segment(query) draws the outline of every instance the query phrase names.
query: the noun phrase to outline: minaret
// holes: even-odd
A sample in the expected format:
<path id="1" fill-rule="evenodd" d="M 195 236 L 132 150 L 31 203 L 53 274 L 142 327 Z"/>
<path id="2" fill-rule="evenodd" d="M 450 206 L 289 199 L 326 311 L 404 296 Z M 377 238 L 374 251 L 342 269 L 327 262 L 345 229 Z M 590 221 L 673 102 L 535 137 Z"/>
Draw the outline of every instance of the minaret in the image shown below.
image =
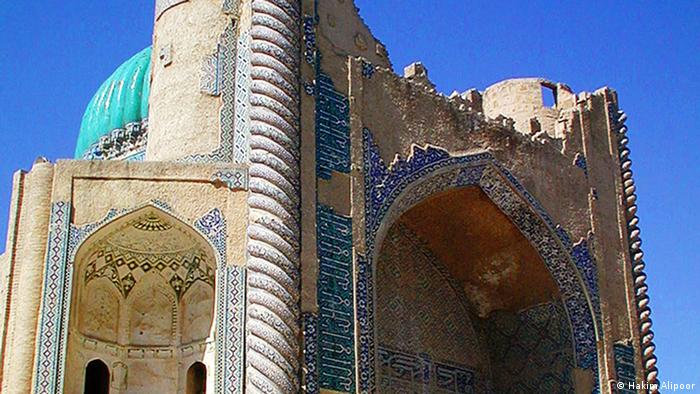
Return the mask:
<path id="1" fill-rule="evenodd" d="M 156 8 L 148 146 L 145 160 L 162 161 L 172 160 L 201 163 L 228 163 L 247 165 L 249 176 L 249 213 L 248 240 L 247 252 L 246 392 L 264 392 L 294 393 L 299 391 L 299 263 L 300 203 L 299 170 L 300 119 L 299 111 L 300 3 L 294 0 L 218 0 L 158 0 Z"/>

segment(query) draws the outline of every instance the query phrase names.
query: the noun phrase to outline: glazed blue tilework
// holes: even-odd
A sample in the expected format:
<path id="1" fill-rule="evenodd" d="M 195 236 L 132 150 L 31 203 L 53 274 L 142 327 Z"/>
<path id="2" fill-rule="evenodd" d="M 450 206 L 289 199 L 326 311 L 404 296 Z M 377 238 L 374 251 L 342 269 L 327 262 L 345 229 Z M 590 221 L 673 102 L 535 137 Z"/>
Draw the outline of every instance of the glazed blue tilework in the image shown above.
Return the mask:
<path id="1" fill-rule="evenodd" d="M 449 363 L 433 361 L 428 354 L 414 354 L 380 346 L 377 350 L 378 360 L 378 367 L 382 372 L 382 379 L 379 383 L 381 392 L 389 392 L 386 390 L 399 390 L 414 393 L 434 393 L 432 392 L 467 394 L 474 393 L 475 379 L 475 372 L 462 366 Z"/>
<path id="2" fill-rule="evenodd" d="M 44 279 L 44 283 L 37 348 L 36 365 L 35 393 L 45 394 L 62 392 L 65 363 L 67 328 L 67 321 L 71 288 L 71 274 L 72 268 L 67 261 L 71 206 L 69 202 L 54 202 L 51 209 Z"/>
<path id="3" fill-rule="evenodd" d="M 591 252 L 589 245 L 592 243 L 589 240 L 583 239 L 574 245 L 571 250 L 572 257 L 588 289 L 588 293 L 591 299 L 592 305 L 597 318 L 599 320 L 601 315 L 600 308 L 600 302 L 598 284 L 598 276 L 597 265 L 594 257 Z"/>
<path id="4" fill-rule="evenodd" d="M 316 22 L 314 17 L 306 15 L 303 20 L 304 38 L 305 43 L 304 50 L 304 57 L 306 62 L 313 65 L 315 63 L 316 53 L 316 41 L 315 26 Z"/>
<path id="5" fill-rule="evenodd" d="M 237 13 L 239 4 L 239 0 L 223 0 L 222 8 L 223 12 L 229 14 L 233 14 L 235 15 Z"/>
<path id="6" fill-rule="evenodd" d="M 349 173 L 350 169 L 350 140 L 349 117 L 349 104 L 348 99 L 337 91 L 330 77 L 319 70 L 317 74 L 316 85 L 317 92 L 316 103 L 316 152 L 317 176 L 329 180 L 333 171 Z"/>
<path id="7" fill-rule="evenodd" d="M 619 393 L 624 394 L 633 394 L 637 391 L 629 388 L 632 387 L 636 384 L 636 373 L 635 366 L 634 349 L 631 344 L 619 343 L 615 343 L 613 346 L 613 350 L 615 361 L 615 371 L 617 376 L 617 382 L 621 382 L 625 384 L 625 389 L 619 389 Z"/>
<path id="8" fill-rule="evenodd" d="M 244 356 L 244 320 L 245 268 L 233 265 L 224 265 L 217 268 L 217 315 L 216 324 L 217 328 L 216 349 L 215 394 L 238 394 L 243 393 L 244 376 L 243 372 Z"/>
<path id="9" fill-rule="evenodd" d="M 319 364 L 319 386 L 324 389 L 348 392 L 353 392 L 355 385 L 355 355 L 354 328 L 355 324 L 353 290 L 352 227 L 351 218 L 337 214 L 330 207 L 319 205 L 317 209 L 317 242 L 319 265 L 318 288 L 319 320 L 318 330 Z"/>
<path id="10" fill-rule="evenodd" d="M 412 154 L 408 159 L 397 159 L 388 167 L 383 161 L 368 129 L 363 132 L 364 148 L 365 198 L 365 220 L 368 256 L 372 256 L 380 225 L 385 221 L 391 222 L 391 217 L 386 217 L 391 209 L 396 217 L 412 205 L 401 201 L 400 197 L 409 187 L 412 193 L 405 193 L 404 200 L 417 201 L 437 192 L 451 189 L 456 182 L 448 177 L 464 176 L 455 171 L 471 167 L 481 168 L 472 177 L 489 197 L 514 223 L 535 248 L 543 259 L 563 295 L 570 322 L 573 328 L 577 363 L 580 367 L 594 369 L 597 377 L 597 353 L 595 327 L 585 290 L 578 278 L 570 248 L 571 242 L 565 231 L 559 230 L 540 203 L 528 193 L 518 180 L 488 153 L 464 156 L 452 156 L 445 150 L 434 147 L 414 147 Z"/>
<path id="11" fill-rule="evenodd" d="M 211 177 L 210 180 L 213 182 L 219 182 L 223 184 L 227 187 L 232 190 L 248 190 L 248 173 L 246 169 L 242 168 L 233 168 L 231 169 L 224 169 L 216 171 Z"/>
<path id="12" fill-rule="evenodd" d="M 363 77 L 368 78 L 366 79 L 371 79 L 375 72 L 375 66 L 371 63 L 363 59 L 361 62 L 362 72 Z"/>
<path id="13" fill-rule="evenodd" d="M 318 381 L 318 318 L 316 314 L 312 313 L 304 313 L 302 317 L 303 322 L 304 340 L 304 392 L 308 394 L 318 394 L 320 391 Z"/>
<path id="14" fill-rule="evenodd" d="M 357 317 L 359 329 L 359 380 L 358 384 L 360 393 L 374 393 L 376 389 L 375 384 L 375 359 L 374 312 L 375 308 L 374 303 L 374 281 L 372 267 L 366 257 L 357 254 L 357 280 L 356 285 L 357 289 L 356 293 L 357 301 Z"/>
<path id="15" fill-rule="evenodd" d="M 222 103 L 220 113 L 220 143 L 218 148 L 207 154 L 196 154 L 185 157 L 180 161 L 199 163 L 232 162 L 238 164 L 247 162 L 248 155 L 250 76 L 250 32 L 246 31 L 242 32 L 237 37 L 237 31 L 234 25 L 230 24 L 224 31 L 219 40 L 216 53 L 209 60 L 209 64 L 205 68 L 204 78 L 201 82 L 201 89 L 211 94 L 220 95 Z"/>
<path id="16" fill-rule="evenodd" d="M 195 228 L 201 232 L 209 241 L 214 247 L 217 254 L 217 266 L 221 267 L 226 264 L 226 251 L 227 247 L 226 242 L 227 230 L 226 221 L 221 211 L 217 208 L 214 208 L 201 218 L 195 221 Z"/>
<path id="17" fill-rule="evenodd" d="M 577 153 L 574 160 L 574 165 L 575 165 L 583 170 L 587 178 L 588 175 L 587 161 L 585 155 L 581 153 Z"/>
<path id="18" fill-rule="evenodd" d="M 574 392 L 573 370 L 575 361 L 572 346 L 572 337 L 566 311 L 560 301 L 533 306 L 516 314 L 503 311 L 497 311 L 489 316 L 484 323 L 484 327 L 491 356 L 490 356 L 494 392 L 503 393 L 521 392 L 564 393 Z"/>

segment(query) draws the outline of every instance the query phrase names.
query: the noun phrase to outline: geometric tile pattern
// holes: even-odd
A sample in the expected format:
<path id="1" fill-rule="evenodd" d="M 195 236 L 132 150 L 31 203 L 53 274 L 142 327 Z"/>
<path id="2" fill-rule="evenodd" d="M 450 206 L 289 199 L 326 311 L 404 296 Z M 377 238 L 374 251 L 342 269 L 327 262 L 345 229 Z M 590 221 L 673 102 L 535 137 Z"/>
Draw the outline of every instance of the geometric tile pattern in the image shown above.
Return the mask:
<path id="1" fill-rule="evenodd" d="M 217 52 L 206 59 L 202 66 L 202 73 L 200 83 L 200 90 L 208 94 L 221 96 L 220 123 L 220 138 L 219 147 L 207 154 L 196 154 L 184 157 L 179 161 L 199 163 L 234 162 L 235 152 L 235 131 L 236 93 L 237 45 L 236 28 L 232 23 L 227 26 L 219 39 L 217 47 Z"/>
<path id="2" fill-rule="evenodd" d="M 621 394 L 633 394 L 637 392 L 634 388 L 636 384 L 636 376 L 634 354 L 634 348 L 631 344 L 625 343 L 615 343 L 613 346 L 613 350 L 615 361 L 615 369 L 618 383 L 625 383 L 623 388 L 618 387 L 618 392 Z"/>
<path id="3" fill-rule="evenodd" d="M 475 373 L 471 369 L 449 363 L 435 362 L 426 354 L 414 354 L 407 352 L 395 350 L 380 346 L 377 351 L 379 368 L 382 376 L 379 383 L 381 393 L 388 393 L 393 392 L 422 394 L 427 393 L 447 393 L 470 394 L 475 393 Z"/>
<path id="4" fill-rule="evenodd" d="M 206 263 L 207 257 L 204 252 L 193 250 L 186 253 L 159 254 L 152 254 L 132 253 L 127 250 L 112 247 L 107 244 L 98 244 L 98 249 L 89 259 L 85 269 L 85 284 L 93 280 L 105 277 L 111 281 L 124 298 L 128 297 L 131 290 L 142 277 L 150 272 L 158 272 L 174 290 L 179 300 L 196 281 L 201 281 L 214 287 L 214 270 Z"/>
<path id="5" fill-rule="evenodd" d="M 552 302 L 535 306 L 515 314 L 498 311 L 491 315 L 484 323 L 491 357 L 493 376 L 493 384 L 495 392 L 510 393 L 521 392 L 566 393 L 574 391 L 572 371 L 574 367 L 574 360 L 571 333 L 564 308 L 561 302 Z"/>
<path id="6" fill-rule="evenodd" d="M 316 18 L 306 15 L 305 14 L 303 22 L 304 38 L 305 43 L 304 48 L 304 57 L 306 62 L 310 64 L 315 64 L 316 60 L 316 39 L 315 30 Z"/>
<path id="7" fill-rule="evenodd" d="M 357 265 L 356 294 L 358 334 L 358 346 L 360 365 L 358 386 L 361 393 L 373 393 L 376 391 L 375 382 L 375 328 L 374 280 L 372 266 L 364 255 L 357 255 Z"/>
<path id="8" fill-rule="evenodd" d="M 68 305 L 66 297 L 70 297 L 71 268 L 67 263 L 67 253 L 71 207 L 70 203 L 61 201 L 52 203 L 44 280 L 44 284 L 37 350 L 35 393 L 45 394 L 62 392 L 63 384 L 63 371 L 65 358 Z"/>
<path id="9" fill-rule="evenodd" d="M 213 96 L 219 96 L 221 92 L 221 78 L 222 70 L 221 72 L 222 63 L 219 58 L 221 49 L 217 46 L 216 52 L 214 54 L 206 56 L 204 60 L 201 68 L 200 91 Z"/>
<path id="10" fill-rule="evenodd" d="M 232 265 L 225 265 L 218 268 L 217 297 L 217 316 L 216 323 L 217 329 L 215 383 L 215 394 L 238 394 L 243 393 L 244 379 L 243 367 L 244 361 L 244 316 L 245 302 L 244 298 L 245 288 L 245 271 L 243 267 Z"/>
<path id="11" fill-rule="evenodd" d="M 248 190 L 248 174 L 247 169 L 241 168 L 233 168 L 231 169 L 224 169 L 216 171 L 210 178 L 211 182 L 225 185 L 227 187 L 232 190 Z"/>
<path id="12" fill-rule="evenodd" d="M 251 37 L 250 32 L 246 31 L 240 33 L 236 50 L 235 85 L 235 128 L 233 136 L 233 162 L 236 164 L 248 163 L 249 153 L 250 117 L 250 91 L 252 83 L 251 80 Z M 223 134 L 221 138 L 227 138 Z M 234 0 L 226 0 L 230 2 Z"/>
<path id="13" fill-rule="evenodd" d="M 227 249 L 226 241 L 227 233 L 226 220 L 221 211 L 217 208 L 210 211 L 194 223 L 194 227 L 204 235 L 214 247 L 217 254 L 217 266 L 220 267 L 226 265 L 227 255 L 226 251 Z"/>
<path id="14" fill-rule="evenodd" d="M 303 325 L 304 351 L 304 388 L 303 392 L 309 394 L 316 394 L 320 393 L 318 379 L 318 316 L 314 313 L 304 313 L 302 317 Z"/>
<path id="15" fill-rule="evenodd" d="M 465 366 L 476 371 L 482 371 L 483 351 L 475 328 L 474 321 L 470 316 L 468 303 L 460 285 L 454 283 L 452 276 L 423 240 L 413 231 L 402 223 L 394 223 L 383 244 L 376 265 L 377 292 L 376 319 L 378 345 L 406 352 L 425 353 L 434 359 L 449 360 L 454 363 Z"/>
<path id="16" fill-rule="evenodd" d="M 366 79 L 371 79 L 375 72 L 375 66 L 371 63 L 363 59 L 361 62 L 362 72 L 363 77 L 368 78 Z"/>
<path id="17" fill-rule="evenodd" d="M 318 205 L 317 214 L 317 236 L 319 267 L 318 282 L 318 303 L 319 307 L 318 340 L 319 362 L 319 384 L 320 388 L 353 393 L 355 385 L 355 346 L 354 337 L 355 319 L 353 301 L 353 270 L 351 218 L 337 214 L 329 207 Z"/>
<path id="18" fill-rule="evenodd" d="M 385 221 L 389 223 L 412 205 L 401 200 L 418 201 L 434 193 L 456 187 L 462 182 L 473 182 L 477 180 L 480 187 L 486 194 L 510 219 L 535 248 L 543 259 L 564 298 L 564 302 L 574 334 L 577 366 L 586 369 L 593 369 L 597 375 L 597 355 L 595 325 L 584 287 L 580 281 L 572 260 L 571 251 L 562 246 L 563 241 L 555 230 L 556 226 L 538 201 L 524 189 L 514 176 L 495 160 L 490 153 L 462 156 L 452 156 L 445 150 L 429 146 L 425 148 L 415 147 L 409 159 L 398 159 L 389 166 L 385 165 L 374 142 L 370 130 L 364 129 L 365 219 L 368 256 L 372 257 L 380 226 Z M 471 173 L 462 171 L 474 169 Z"/>
<path id="19" fill-rule="evenodd" d="M 238 10 L 239 0 L 223 0 L 223 2 L 222 9 L 224 13 L 231 14 L 236 14 Z"/>
<path id="20" fill-rule="evenodd" d="M 330 77 L 318 69 L 316 80 L 317 93 L 316 100 L 316 153 L 317 177 L 324 179 L 330 179 L 332 172 L 350 173 L 350 165 L 349 104 L 348 99 L 336 90 Z"/>
<path id="21" fill-rule="evenodd" d="M 592 303 L 593 309 L 598 320 L 600 321 L 601 316 L 600 305 L 600 300 L 598 288 L 597 265 L 594 257 L 590 248 L 593 238 L 593 234 L 589 233 L 589 239 L 583 239 L 571 247 L 571 253 L 574 261 L 587 287 Z"/>
<path id="22" fill-rule="evenodd" d="M 466 297 L 447 270 L 422 240 L 411 230 L 403 224 L 398 223 L 393 225 L 383 244 L 376 266 L 378 283 L 376 312 L 377 338 L 379 348 L 402 354 L 400 361 L 408 354 L 417 354 L 421 360 L 439 360 L 441 365 L 452 365 L 469 371 L 468 389 L 462 384 L 454 385 L 453 390 L 444 392 L 487 391 L 486 378 L 478 382 L 478 374 L 488 372 L 488 367 L 485 362 L 484 349 L 469 313 Z M 413 382 L 407 382 L 406 377 L 395 376 L 397 368 L 388 368 L 386 360 L 382 360 L 382 355 L 378 353 L 379 369 L 376 377 L 380 392 L 392 392 L 406 390 L 435 392 L 446 386 L 440 379 L 442 375 L 426 367 L 425 377 Z"/>

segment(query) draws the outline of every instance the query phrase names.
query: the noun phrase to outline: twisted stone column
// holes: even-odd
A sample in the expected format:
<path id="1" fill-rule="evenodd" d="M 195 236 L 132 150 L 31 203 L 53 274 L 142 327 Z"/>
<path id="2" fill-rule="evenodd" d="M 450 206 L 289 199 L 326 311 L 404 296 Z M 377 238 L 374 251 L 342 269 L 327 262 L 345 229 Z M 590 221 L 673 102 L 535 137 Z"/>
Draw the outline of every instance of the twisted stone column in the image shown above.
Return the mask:
<path id="1" fill-rule="evenodd" d="M 250 151 L 250 223 L 248 231 L 248 268 L 247 349 L 247 393 L 295 393 L 299 391 L 299 239 L 299 202 L 300 196 L 299 171 L 299 89 L 298 76 L 300 52 L 299 40 L 300 24 L 300 7 L 297 0 L 253 0 L 251 35 L 252 64 Z"/>
<path id="2" fill-rule="evenodd" d="M 648 287 L 646 283 L 645 265 L 641 245 L 640 230 L 638 226 L 639 219 L 636 215 L 637 210 L 636 199 L 636 188 L 631 169 L 630 150 L 627 146 L 629 141 L 626 135 L 628 129 L 624 124 L 627 118 L 626 114 L 620 110 L 613 114 L 617 130 L 619 155 L 624 193 L 625 211 L 630 252 L 632 263 L 635 296 L 635 300 L 640 328 L 641 347 L 645 381 L 650 384 L 658 384 L 658 371 L 656 366 L 657 360 L 654 354 L 655 348 L 653 341 L 654 334 L 652 330 L 651 311 L 649 304 Z M 656 393 L 659 389 L 650 391 Z"/>

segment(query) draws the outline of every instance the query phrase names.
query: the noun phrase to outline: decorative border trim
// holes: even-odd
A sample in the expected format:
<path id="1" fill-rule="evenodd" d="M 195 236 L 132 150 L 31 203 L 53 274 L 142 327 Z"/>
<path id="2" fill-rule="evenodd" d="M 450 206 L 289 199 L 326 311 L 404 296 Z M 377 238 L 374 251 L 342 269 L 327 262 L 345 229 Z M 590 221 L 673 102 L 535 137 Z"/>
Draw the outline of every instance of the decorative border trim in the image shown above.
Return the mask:
<path id="1" fill-rule="evenodd" d="M 217 309 L 216 330 L 217 334 L 216 347 L 215 390 L 216 394 L 239 394 L 244 392 L 243 366 L 244 362 L 244 346 L 243 335 L 245 302 L 244 298 L 245 288 L 245 269 L 239 266 L 227 265 L 217 269 L 217 276 L 222 279 L 217 281 Z"/>
<path id="2" fill-rule="evenodd" d="M 611 102 L 608 109 L 612 128 L 617 135 L 618 148 L 622 182 L 624 211 L 626 223 L 630 258 L 632 263 L 632 271 L 634 286 L 635 304 L 638 320 L 643 371 L 645 380 L 650 386 L 650 392 L 655 393 L 659 392 L 658 370 L 656 366 L 657 359 L 654 353 L 656 346 L 653 341 L 654 335 L 652 328 L 650 302 L 646 280 L 644 256 L 641 246 L 642 242 L 640 234 L 639 219 L 636 214 L 638 209 L 636 202 L 636 188 L 631 167 L 632 163 L 629 157 L 630 151 L 628 146 L 629 140 L 627 133 L 628 129 L 626 125 L 627 115 Z"/>
<path id="3" fill-rule="evenodd" d="M 205 93 L 216 96 L 221 96 L 222 105 L 220 111 L 220 146 L 210 153 L 190 155 L 179 160 L 183 162 L 200 163 L 232 162 L 238 164 L 247 163 L 248 155 L 247 137 L 248 131 L 248 99 L 246 87 L 249 79 L 249 45 L 250 37 L 249 33 L 242 33 L 237 37 L 238 30 L 233 21 L 226 27 L 219 40 L 216 52 L 208 57 L 202 65 L 202 74 L 200 82 L 200 90 Z"/>
<path id="4" fill-rule="evenodd" d="M 62 392 L 64 372 L 68 309 L 70 305 L 70 296 L 72 267 L 67 263 L 67 253 L 70 228 L 71 203 L 60 201 L 53 203 L 51 210 L 49 233 L 44 280 L 39 332 L 36 352 L 37 356 L 34 392 L 38 394 L 49 394 Z"/>
<path id="5" fill-rule="evenodd" d="M 353 299 L 354 287 L 352 229 L 352 218 L 335 213 L 332 208 L 319 204 L 317 208 L 317 243 L 319 267 L 318 282 L 319 326 L 318 335 L 319 367 L 319 384 L 321 388 L 344 392 L 355 392 L 355 311 Z"/>
<path id="6" fill-rule="evenodd" d="M 143 160 L 141 157 L 145 152 L 148 136 L 148 118 L 144 120 L 127 124 L 122 128 L 115 129 L 99 138 L 99 140 L 88 148 L 83 155 L 82 160 L 120 160 L 139 161 Z"/>
<path id="7" fill-rule="evenodd" d="M 216 184 L 217 183 L 225 185 L 228 188 L 232 190 L 248 190 L 248 171 L 244 168 L 233 168 L 231 169 L 222 169 L 217 171 L 211 176 L 210 181 Z"/>
<path id="8" fill-rule="evenodd" d="M 375 329 L 374 314 L 375 307 L 374 302 L 374 278 L 373 267 L 365 256 L 357 254 L 356 257 L 357 276 L 356 283 L 356 291 L 357 319 L 359 335 L 359 365 L 360 365 L 358 386 L 361 393 L 372 393 L 376 392 L 376 373 L 375 369 L 376 363 Z"/>
<path id="9" fill-rule="evenodd" d="M 302 318 L 303 320 L 304 347 L 304 392 L 308 394 L 318 394 L 320 391 L 318 380 L 318 316 L 314 313 L 304 313 Z"/>

